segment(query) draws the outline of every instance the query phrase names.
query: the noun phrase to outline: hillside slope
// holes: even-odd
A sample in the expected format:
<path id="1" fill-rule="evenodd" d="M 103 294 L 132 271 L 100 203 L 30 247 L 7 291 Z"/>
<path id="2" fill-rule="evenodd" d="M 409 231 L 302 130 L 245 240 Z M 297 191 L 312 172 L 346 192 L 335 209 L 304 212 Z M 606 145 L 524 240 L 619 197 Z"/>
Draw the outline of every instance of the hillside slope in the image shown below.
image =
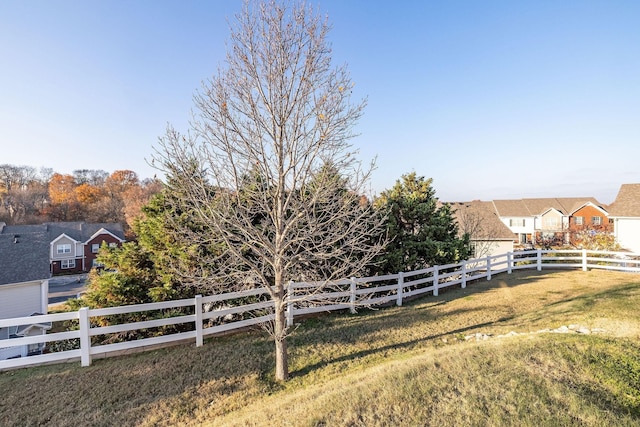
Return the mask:
<path id="1" fill-rule="evenodd" d="M 99 360 L 84 369 L 74 363 L 0 372 L 0 418 L 2 426 L 35 425 L 291 425 L 295 426 L 448 425 L 639 425 L 640 417 L 640 276 L 600 271 L 564 272 L 518 272 L 445 292 L 437 297 L 429 296 L 401 307 L 362 311 L 356 315 L 336 314 L 302 321 L 290 337 L 292 379 L 284 385 L 273 382 L 273 344 L 259 331 L 208 340 L 203 347 L 175 347 L 129 356 Z M 571 325 L 567 333 L 537 332 Z M 27 408 L 23 402 L 37 402 Z"/>

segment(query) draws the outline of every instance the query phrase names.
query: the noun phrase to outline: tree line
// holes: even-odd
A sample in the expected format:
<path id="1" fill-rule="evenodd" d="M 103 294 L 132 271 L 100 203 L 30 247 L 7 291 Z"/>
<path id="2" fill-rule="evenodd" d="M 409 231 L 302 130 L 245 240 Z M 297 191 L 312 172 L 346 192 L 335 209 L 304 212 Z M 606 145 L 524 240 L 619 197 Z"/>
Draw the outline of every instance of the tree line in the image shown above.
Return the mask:
<path id="1" fill-rule="evenodd" d="M 161 191 L 162 185 L 158 179 L 148 179 L 140 180 L 136 172 L 129 170 L 117 170 L 111 173 L 98 169 L 78 169 L 69 174 L 59 173 L 50 168 L 37 169 L 33 167 L 2 164 L 0 168 L 0 221 L 10 225 L 27 224 L 38 224 L 51 221 L 57 222 L 64 221 L 111 222 L 122 223 L 129 237 L 134 218 L 140 213 L 141 206 L 148 202 L 151 196 Z"/>

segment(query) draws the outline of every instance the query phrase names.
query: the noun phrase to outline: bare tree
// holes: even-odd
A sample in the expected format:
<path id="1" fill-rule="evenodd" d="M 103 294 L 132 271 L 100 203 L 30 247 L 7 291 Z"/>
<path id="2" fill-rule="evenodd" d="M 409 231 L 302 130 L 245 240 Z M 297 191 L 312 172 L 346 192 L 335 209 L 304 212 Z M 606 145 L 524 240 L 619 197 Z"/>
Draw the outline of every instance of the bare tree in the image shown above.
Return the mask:
<path id="1" fill-rule="evenodd" d="M 267 290 L 274 304 L 273 323 L 268 329 L 274 338 L 276 350 L 276 379 L 288 379 L 286 307 L 287 282 L 291 280 L 317 280 L 325 283 L 357 273 L 381 250 L 382 244 L 375 239 L 381 224 L 375 220 L 369 207 L 359 203 L 372 167 L 362 168 L 349 142 L 353 135 L 353 127 L 361 115 L 366 102 L 350 103 L 353 84 L 345 66 L 335 68 L 331 62 L 331 51 L 327 39 L 329 24 L 305 4 L 270 1 L 266 3 L 247 2 L 232 28 L 225 66 L 193 96 L 196 108 L 190 131 L 184 135 L 169 127 L 151 162 L 168 175 L 178 197 L 192 208 L 193 220 L 201 224 L 203 233 L 189 237 L 224 246 L 224 262 L 207 262 L 219 276 L 211 285 L 222 285 L 226 291 L 236 289 L 249 278 Z"/>
<path id="2" fill-rule="evenodd" d="M 46 191 L 42 195 L 42 186 L 38 180 L 38 175 L 35 168 L 28 166 L 17 166 L 5 164 L 0 165 L 0 217 L 12 224 L 17 224 L 32 218 L 37 214 L 38 208 L 46 198 Z"/>
<path id="3" fill-rule="evenodd" d="M 73 171 L 73 175 L 77 184 L 79 185 L 86 184 L 84 183 L 94 186 L 102 186 L 109 175 L 109 173 L 103 170 L 85 169 L 78 169 Z"/>

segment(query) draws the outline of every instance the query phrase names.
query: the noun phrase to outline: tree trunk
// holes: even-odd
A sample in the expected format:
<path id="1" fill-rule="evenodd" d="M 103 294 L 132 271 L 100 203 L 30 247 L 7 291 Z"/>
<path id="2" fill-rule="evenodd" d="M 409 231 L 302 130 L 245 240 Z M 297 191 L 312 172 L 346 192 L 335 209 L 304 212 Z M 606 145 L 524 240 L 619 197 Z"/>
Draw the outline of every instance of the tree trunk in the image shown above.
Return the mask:
<path id="1" fill-rule="evenodd" d="M 276 380 L 281 381 L 287 381 L 289 376 L 288 363 L 287 343 L 286 338 L 286 319 L 285 304 L 281 301 L 277 301 L 275 305 L 275 330 L 274 336 L 276 351 Z"/>

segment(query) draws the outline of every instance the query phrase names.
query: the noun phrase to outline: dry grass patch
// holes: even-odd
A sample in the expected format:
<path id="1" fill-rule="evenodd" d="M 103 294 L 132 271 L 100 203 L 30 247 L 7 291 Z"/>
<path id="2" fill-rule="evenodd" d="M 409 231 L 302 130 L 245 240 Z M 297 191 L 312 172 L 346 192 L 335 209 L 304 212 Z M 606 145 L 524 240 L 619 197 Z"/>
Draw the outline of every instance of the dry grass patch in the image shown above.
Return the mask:
<path id="1" fill-rule="evenodd" d="M 400 425 L 415 426 L 434 425 L 457 426 L 463 425 L 494 426 L 584 425 L 588 426 L 637 425 L 640 420 L 640 385 L 637 380 L 640 369 L 640 348 L 637 343 L 608 340 L 602 337 L 537 335 L 502 341 L 492 341 L 475 344 L 467 343 L 429 351 L 415 351 L 406 359 L 388 361 L 359 372 L 351 372 L 320 385 L 315 385 L 268 397 L 249 405 L 244 409 L 204 424 L 219 426 L 261 426 L 284 425 L 307 426 L 377 426 Z M 611 358 L 611 363 L 604 370 L 597 360 L 601 357 Z M 615 366 L 625 360 L 624 370 Z"/>
<path id="2" fill-rule="evenodd" d="M 639 354 L 640 295 L 638 275 L 598 271 L 519 272 L 468 285 L 468 289 L 451 289 L 436 297 L 426 297 L 405 305 L 372 311 L 362 310 L 358 315 L 338 314 L 302 321 L 290 338 L 292 380 L 285 385 L 273 383 L 273 345 L 260 331 L 207 340 L 204 347 L 182 346 L 129 356 L 98 360 L 89 368 L 80 368 L 76 363 L 0 372 L 0 419 L 5 426 L 42 425 L 220 425 L 226 423 L 244 425 L 395 425 L 452 424 L 451 420 L 473 425 L 473 420 L 499 420 L 494 424 L 588 425 L 625 424 L 637 420 L 638 381 L 628 379 L 640 377 L 637 358 L 623 358 L 624 353 Z M 607 336 L 530 335 L 478 343 L 464 342 L 463 336 L 479 332 L 497 335 L 513 330 L 523 332 L 572 324 L 605 328 Z M 24 402 L 39 402 L 24 411 Z"/>

